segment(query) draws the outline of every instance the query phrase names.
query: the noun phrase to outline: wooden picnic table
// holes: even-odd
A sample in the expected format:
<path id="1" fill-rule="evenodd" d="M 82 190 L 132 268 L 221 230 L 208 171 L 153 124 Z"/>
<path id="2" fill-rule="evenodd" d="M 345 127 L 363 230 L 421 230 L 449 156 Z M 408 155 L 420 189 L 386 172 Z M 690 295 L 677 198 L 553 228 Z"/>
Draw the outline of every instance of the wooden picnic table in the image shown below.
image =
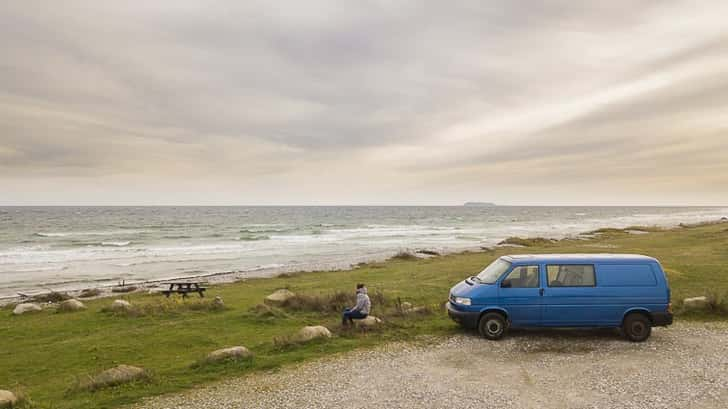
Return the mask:
<path id="1" fill-rule="evenodd" d="M 190 293 L 198 293 L 200 297 L 204 297 L 204 292 L 206 291 L 206 287 L 202 287 L 199 282 L 189 281 L 177 281 L 173 282 L 165 283 L 162 285 L 167 285 L 170 287 L 166 290 L 162 290 L 161 293 L 168 297 L 174 293 L 181 294 L 184 298 Z"/>

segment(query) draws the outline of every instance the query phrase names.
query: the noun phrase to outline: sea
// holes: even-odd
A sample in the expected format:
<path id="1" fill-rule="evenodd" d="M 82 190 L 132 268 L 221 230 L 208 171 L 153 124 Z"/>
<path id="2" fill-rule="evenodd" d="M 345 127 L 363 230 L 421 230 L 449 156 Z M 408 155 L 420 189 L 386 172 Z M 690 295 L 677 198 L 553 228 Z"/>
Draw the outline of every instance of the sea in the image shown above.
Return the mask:
<path id="1" fill-rule="evenodd" d="M 348 207 L 344 206 L 278 207 L 0 207 L 0 298 L 49 291 L 68 291 L 86 288 L 204 276 L 211 279 L 235 279 L 273 275 L 284 272 L 347 268 L 358 263 L 385 259 L 402 250 L 450 252 L 493 246 L 509 236 L 562 238 L 603 227 L 625 227 L 635 225 L 671 226 L 719 219 L 728 216 L 728 207 L 581 207 L 469 206 Z"/>

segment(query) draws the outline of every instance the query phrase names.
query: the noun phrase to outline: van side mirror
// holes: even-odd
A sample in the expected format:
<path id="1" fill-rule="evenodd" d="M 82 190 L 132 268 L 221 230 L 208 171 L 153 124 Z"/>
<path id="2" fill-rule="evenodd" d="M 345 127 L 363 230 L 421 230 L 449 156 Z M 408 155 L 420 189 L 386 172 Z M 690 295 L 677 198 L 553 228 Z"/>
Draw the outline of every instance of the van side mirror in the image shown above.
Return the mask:
<path id="1" fill-rule="evenodd" d="M 504 288 L 511 288 L 512 286 L 511 279 L 504 279 L 501 284 L 501 287 Z"/>

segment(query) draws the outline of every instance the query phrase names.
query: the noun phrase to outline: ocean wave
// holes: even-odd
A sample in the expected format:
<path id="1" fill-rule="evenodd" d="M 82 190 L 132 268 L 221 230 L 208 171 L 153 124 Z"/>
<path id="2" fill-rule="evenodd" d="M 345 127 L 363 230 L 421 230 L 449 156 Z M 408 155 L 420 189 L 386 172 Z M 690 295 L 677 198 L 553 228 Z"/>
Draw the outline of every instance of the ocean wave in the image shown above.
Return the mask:
<path id="1" fill-rule="evenodd" d="M 84 236 L 111 236 L 118 235 L 126 236 L 135 234 L 146 233 L 146 231 L 140 230 L 111 230 L 107 231 L 79 231 L 57 232 L 38 232 L 34 233 L 35 236 L 48 238 L 61 237 Z"/>
<path id="2" fill-rule="evenodd" d="M 124 247 L 129 245 L 132 243 L 129 241 L 110 241 L 106 242 L 102 242 L 101 245 L 104 246 Z"/>
<path id="3" fill-rule="evenodd" d="M 248 226 L 239 230 L 240 233 L 247 234 L 274 233 L 284 233 L 296 231 L 300 231 L 303 227 L 284 226 L 276 224 L 277 225 L 254 225 Z"/>
<path id="4" fill-rule="evenodd" d="M 246 236 L 241 236 L 237 238 L 236 239 L 236 240 L 243 241 L 255 241 L 270 240 L 271 237 L 266 235 L 250 235 Z"/>
<path id="5" fill-rule="evenodd" d="M 39 232 L 35 233 L 35 236 L 44 237 L 66 237 L 71 235 L 71 233 L 50 233 Z"/>

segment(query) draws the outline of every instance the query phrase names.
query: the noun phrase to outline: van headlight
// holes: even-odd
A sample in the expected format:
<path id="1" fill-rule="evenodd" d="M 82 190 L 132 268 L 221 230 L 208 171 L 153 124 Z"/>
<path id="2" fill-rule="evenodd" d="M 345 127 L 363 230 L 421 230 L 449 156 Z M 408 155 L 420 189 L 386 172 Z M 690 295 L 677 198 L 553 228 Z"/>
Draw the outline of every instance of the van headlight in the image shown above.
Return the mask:
<path id="1" fill-rule="evenodd" d="M 463 305 L 470 306 L 471 304 L 471 300 L 470 298 L 460 297 L 455 297 L 455 303 Z"/>

